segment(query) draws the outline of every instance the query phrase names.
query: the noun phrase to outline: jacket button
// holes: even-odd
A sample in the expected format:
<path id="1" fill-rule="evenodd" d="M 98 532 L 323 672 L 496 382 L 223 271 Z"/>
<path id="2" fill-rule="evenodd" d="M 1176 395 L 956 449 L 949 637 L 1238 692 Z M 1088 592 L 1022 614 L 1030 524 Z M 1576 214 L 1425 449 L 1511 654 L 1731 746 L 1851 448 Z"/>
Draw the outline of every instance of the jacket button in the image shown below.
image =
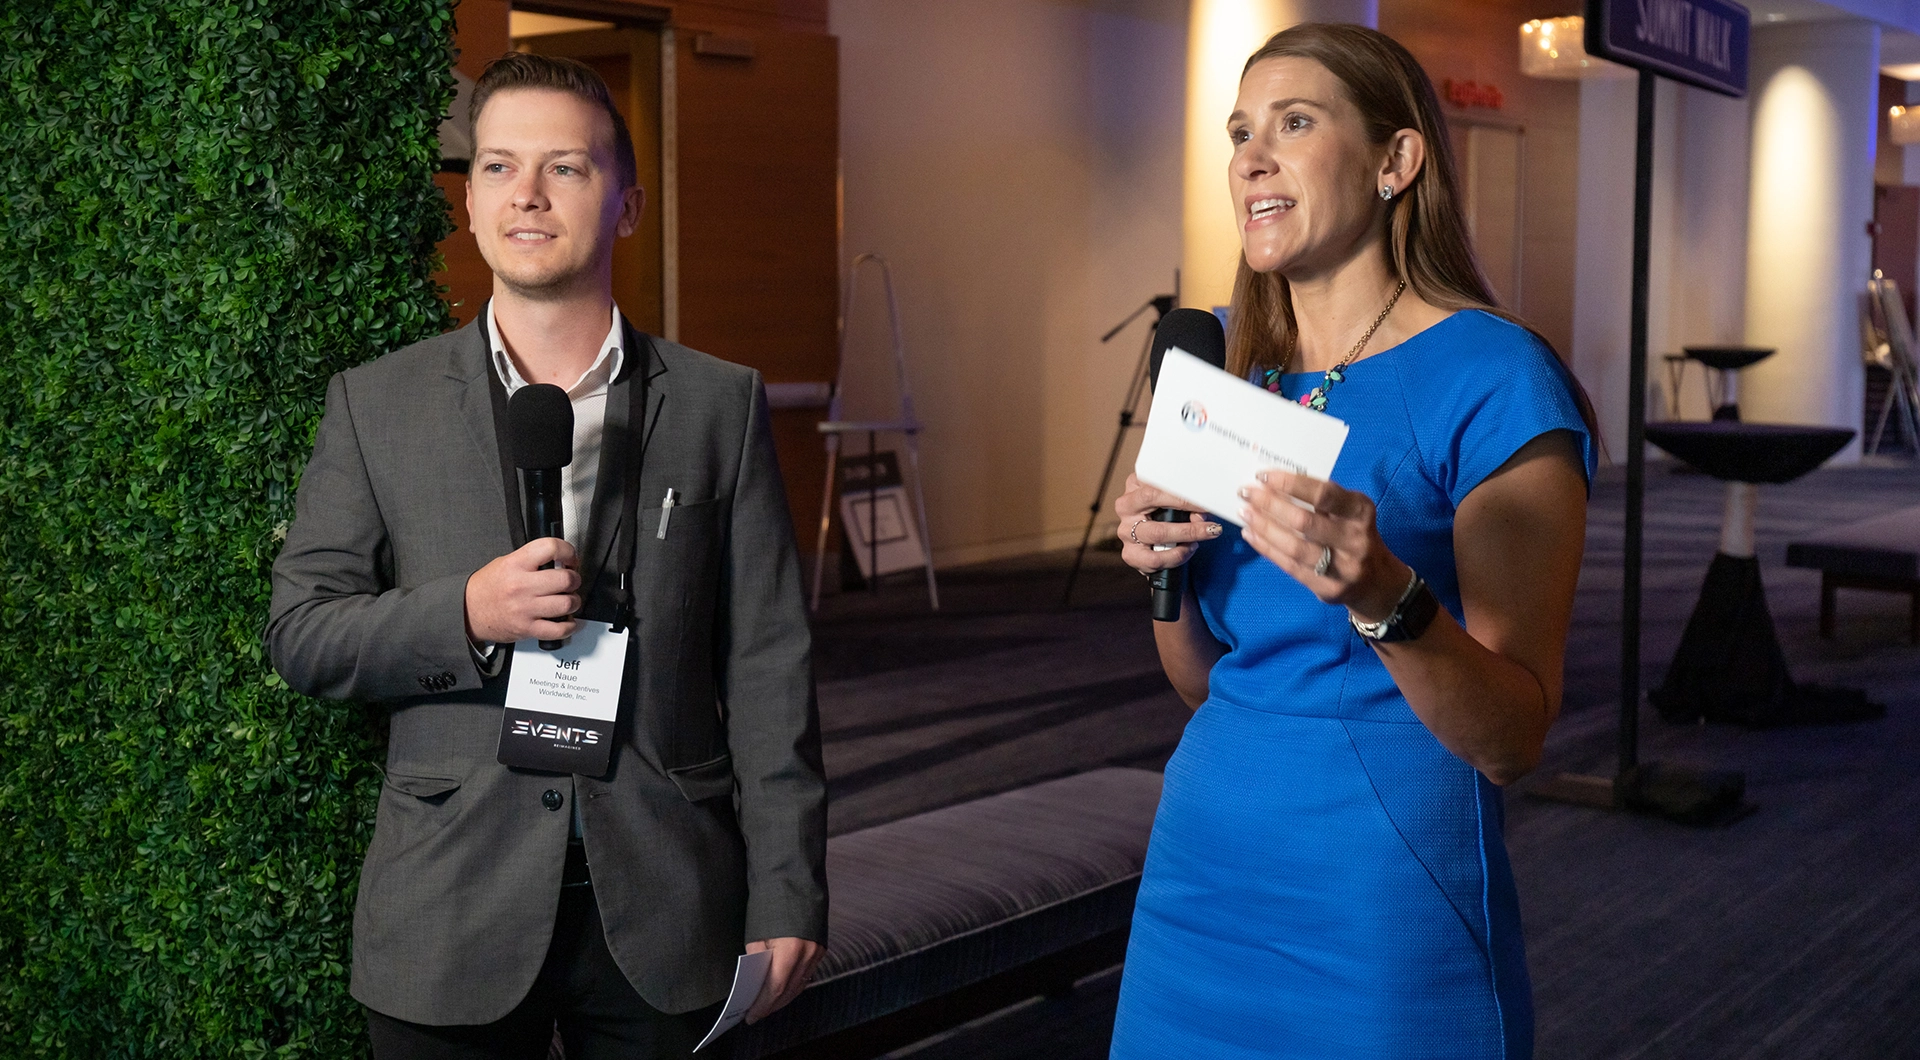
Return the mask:
<path id="1" fill-rule="evenodd" d="M 559 811 L 565 802 L 562 795 L 559 791 L 553 789 L 548 789 L 543 794 L 541 798 L 542 805 L 549 811 Z"/>

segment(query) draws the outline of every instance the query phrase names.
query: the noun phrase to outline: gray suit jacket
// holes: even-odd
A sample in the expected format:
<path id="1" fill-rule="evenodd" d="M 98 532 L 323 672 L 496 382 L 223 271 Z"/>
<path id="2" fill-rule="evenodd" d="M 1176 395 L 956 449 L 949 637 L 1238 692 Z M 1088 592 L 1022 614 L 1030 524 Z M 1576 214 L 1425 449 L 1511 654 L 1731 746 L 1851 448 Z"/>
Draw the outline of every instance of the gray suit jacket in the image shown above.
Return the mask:
<path id="1" fill-rule="evenodd" d="M 495 761 L 507 675 L 483 680 L 464 635 L 464 590 L 471 573 L 512 548 L 489 390 L 487 341 L 477 322 L 334 376 L 286 544 L 274 567 L 268 642 L 275 667 L 293 688 L 315 697 L 391 704 L 390 739 L 375 831 L 362 871 L 355 918 L 351 993 L 375 1011 L 433 1025 L 491 1023 L 528 994 L 551 938 L 573 803 L 577 799 L 610 953 L 643 998 L 661 1011 L 682 1012 L 723 1001 L 745 940 L 789 936 L 825 941 L 825 788 L 798 564 L 758 373 L 666 342 L 627 332 L 627 368 L 607 398 L 609 454 L 637 372 L 649 372 L 640 532 L 635 539 L 636 620 L 609 774 L 596 778 L 506 768 Z M 608 566 L 619 498 L 604 488 L 594 502 L 593 537 L 582 551 L 585 576 Z M 595 581 L 584 610 L 610 618 L 614 575 Z M 660 496 L 678 490 L 666 540 L 657 540 Z"/>

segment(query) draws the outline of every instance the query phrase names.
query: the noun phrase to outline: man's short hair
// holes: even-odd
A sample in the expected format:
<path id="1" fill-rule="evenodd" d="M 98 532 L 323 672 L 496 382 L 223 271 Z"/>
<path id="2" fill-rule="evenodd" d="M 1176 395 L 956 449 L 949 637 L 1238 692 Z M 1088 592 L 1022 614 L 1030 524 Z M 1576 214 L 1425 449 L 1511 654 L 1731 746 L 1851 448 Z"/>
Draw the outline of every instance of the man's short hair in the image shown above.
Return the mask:
<path id="1" fill-rule="evenodd" d="M 615 162 L 622 190 L 637 185 L 637 167 L 635 153 L 628 125 L 614 103 L 608 85 L 597 72 L 585 64 L 570 58 L 513 52 L 491 61 L 475 85 L 469 111 L 469 133 L 477 148 L 477 123 L 484 107 L 494 93 L 519 89 L 540 89 L 561 91 L 597 105 L 604 111 L 613 128 Z"/>

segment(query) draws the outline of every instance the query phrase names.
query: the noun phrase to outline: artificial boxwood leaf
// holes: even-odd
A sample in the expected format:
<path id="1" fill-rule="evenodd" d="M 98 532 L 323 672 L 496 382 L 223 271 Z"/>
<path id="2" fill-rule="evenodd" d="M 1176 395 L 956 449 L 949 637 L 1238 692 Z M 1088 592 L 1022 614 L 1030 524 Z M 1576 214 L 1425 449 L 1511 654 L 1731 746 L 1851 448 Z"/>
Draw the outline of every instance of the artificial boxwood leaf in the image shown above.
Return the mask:
<path id="1" fill-rule="evenodd" d="M 377 728 L 362 708 L 301 699 L 270 671 L 262 647 L 270 563 L 279 550 L 330 375 L 449 326 L 432 278 L 448 210 L 431 180 L 437 125 L 450 97 L 451 0 L 55 0 L 0 5 L 0 225 L 9 241 L 0 259 L 0 871 L 0 1057 L 348 1057 L 365 1055 L 364 1018 L 345 990 L 355 882 L 377 795 Z"/>

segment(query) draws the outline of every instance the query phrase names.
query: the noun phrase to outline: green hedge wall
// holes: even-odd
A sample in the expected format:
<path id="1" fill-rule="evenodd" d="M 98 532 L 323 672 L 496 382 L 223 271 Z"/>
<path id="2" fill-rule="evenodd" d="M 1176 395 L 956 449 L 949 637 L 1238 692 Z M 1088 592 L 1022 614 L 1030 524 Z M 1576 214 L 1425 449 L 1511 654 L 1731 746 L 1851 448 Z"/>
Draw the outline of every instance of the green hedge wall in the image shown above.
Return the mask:
<path id="1" fill-rule="evenodd" d="M 448 326 L 432 280 L 436 244 L 450 225 L 432 178 L 437 120 L 450 96 L 451 0 L 51 0 L 0 4 L 0 512 L 0 1057 L 352 1056 L 364 1053 L 364 1021 L 345 990 L 352 902 L 376 793 L 377 729 L 358 707 L 302 700 L 272 675 L 262 645 L 269 575 L 330 374 Z"/>

